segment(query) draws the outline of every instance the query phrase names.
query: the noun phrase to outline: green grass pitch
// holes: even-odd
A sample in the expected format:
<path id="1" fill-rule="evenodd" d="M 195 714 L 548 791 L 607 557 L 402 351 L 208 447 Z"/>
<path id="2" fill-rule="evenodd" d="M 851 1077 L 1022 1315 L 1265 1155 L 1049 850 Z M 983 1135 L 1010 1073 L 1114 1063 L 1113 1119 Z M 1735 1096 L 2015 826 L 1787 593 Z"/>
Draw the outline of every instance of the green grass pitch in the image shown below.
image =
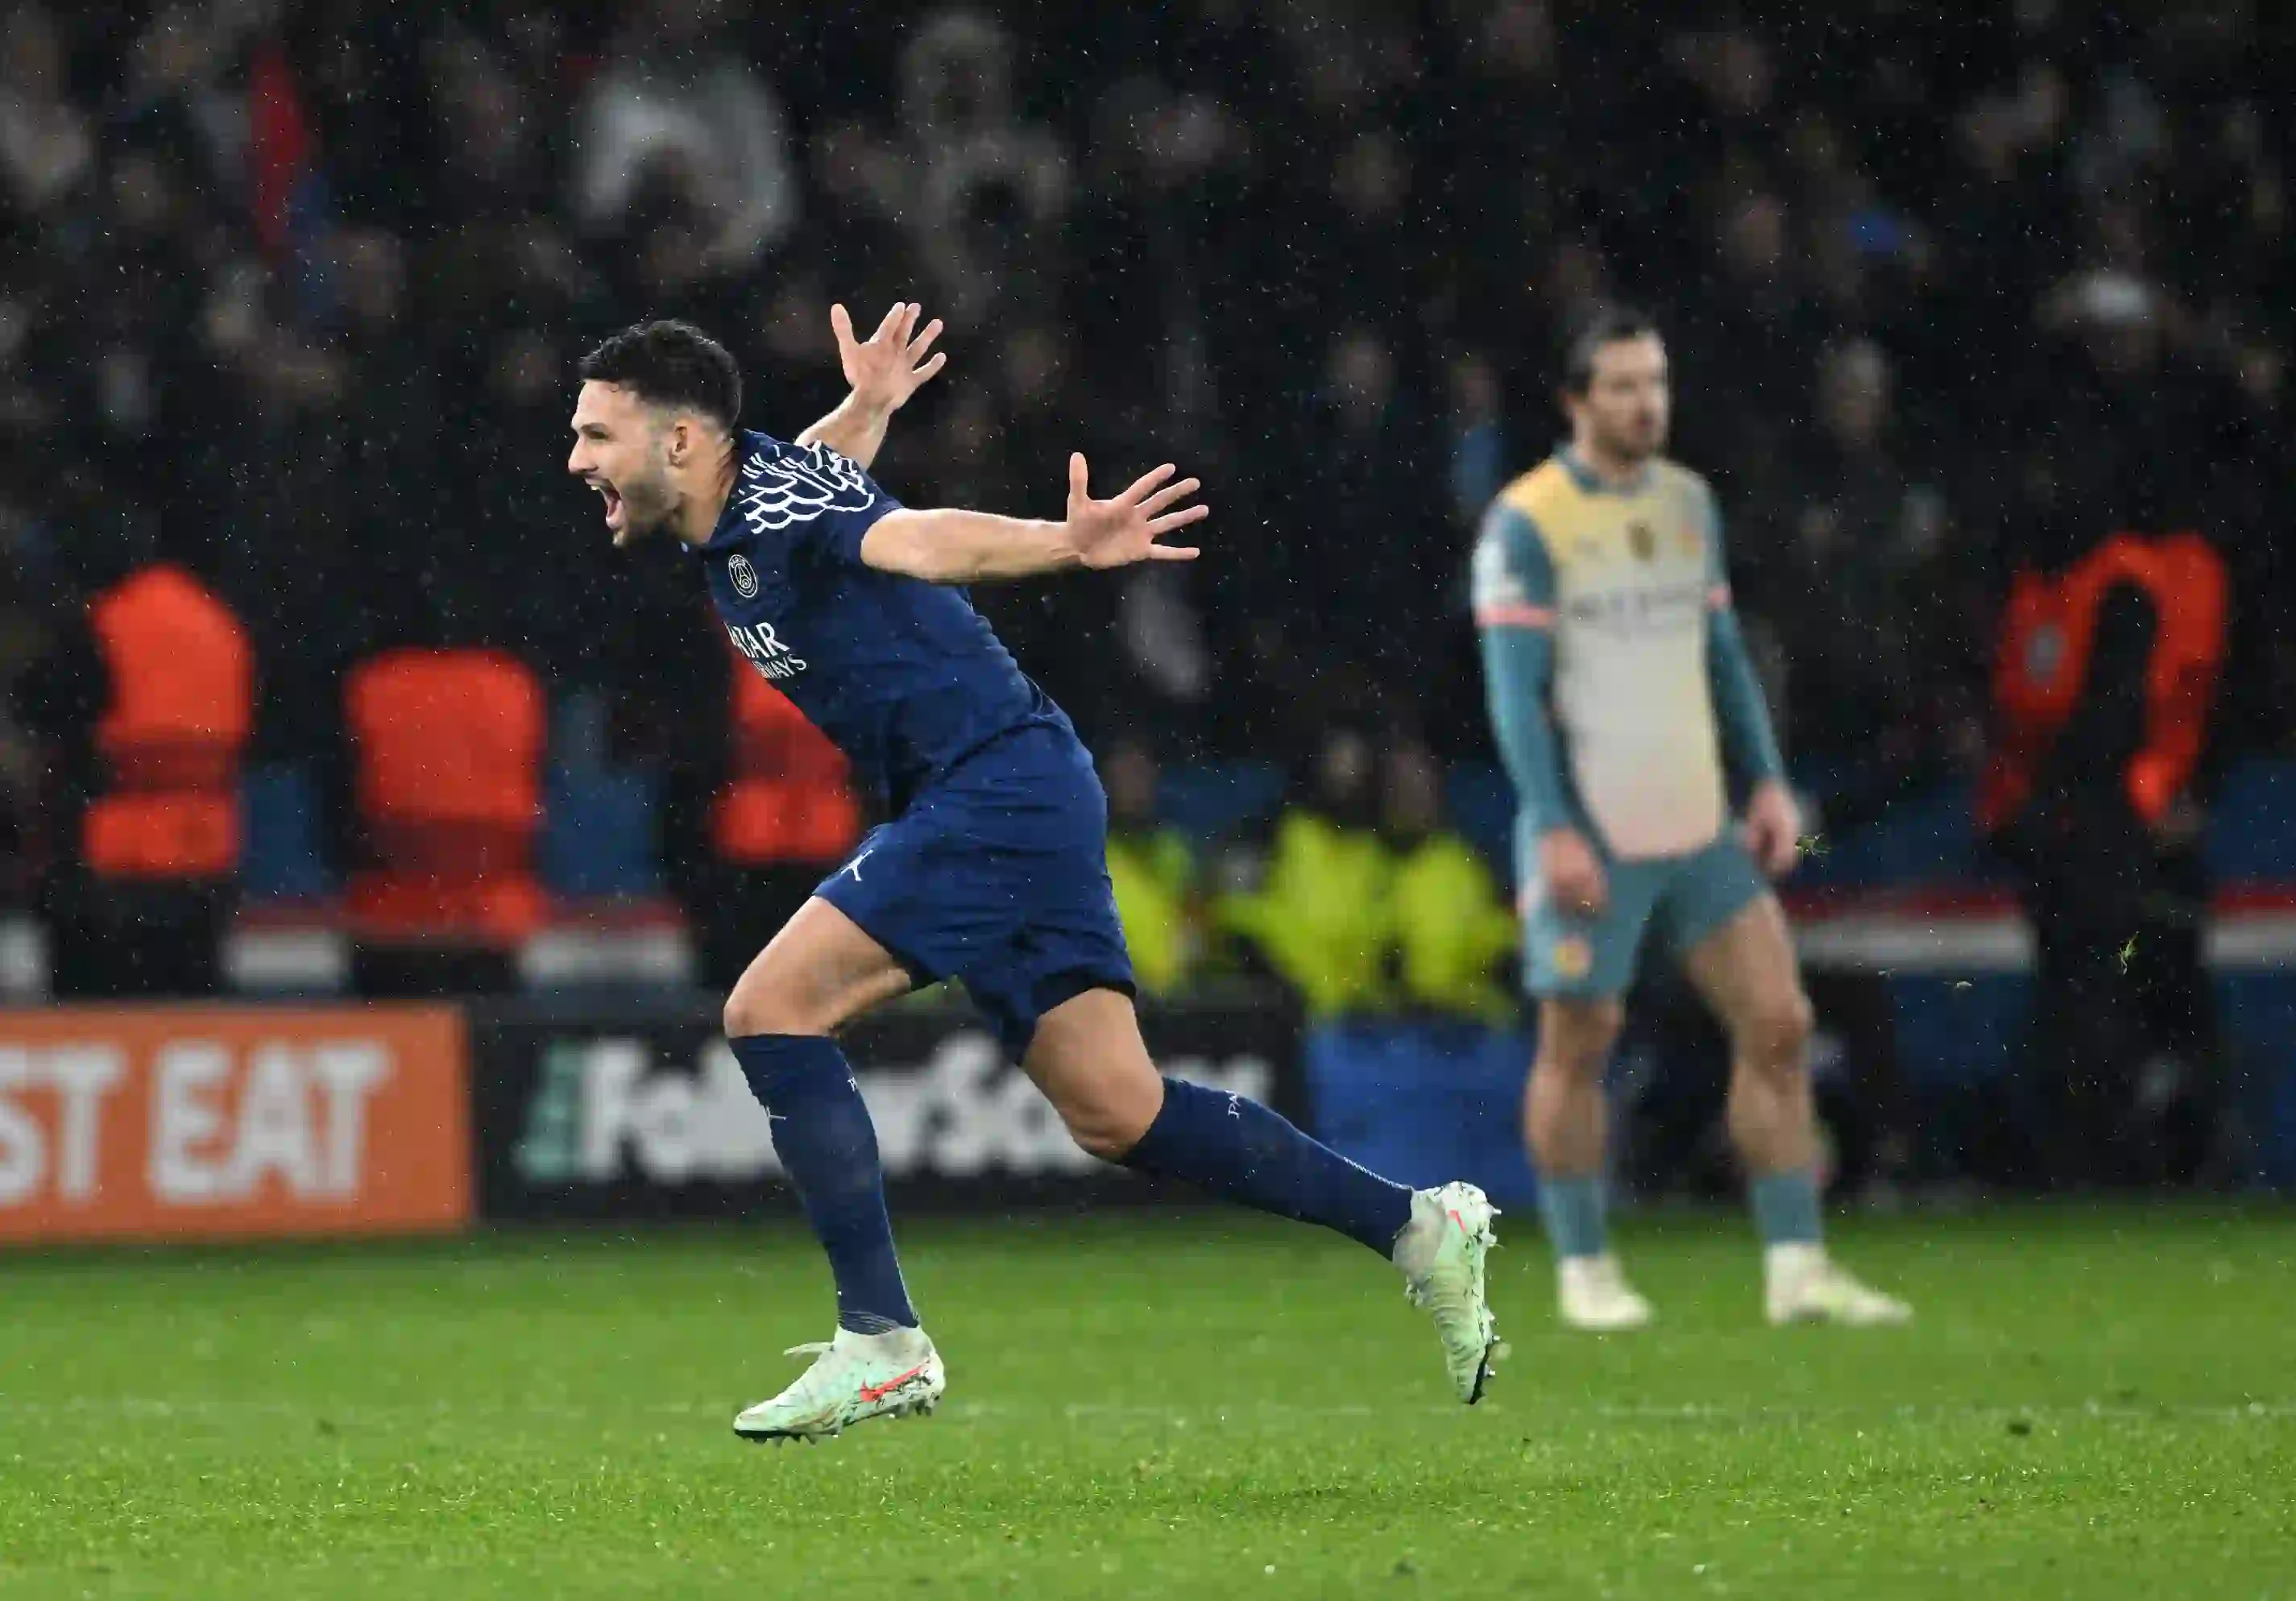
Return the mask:
<path id="1" fill-rule="evenodd" d="M 2296 1597 L 2296 1212 L 2182 1210 L 2038 1212 L 1844 1225 L 1841 1253 L 1920 1306 L 1915 1328 L 1868 1334 L 1760 1327 L 1752 1250 L 1735 1219 L 1674 1219 L 1629 1228 L 1623 1245 L 1662 1323 L 1640 1337 L 1567 1338 L 1553 1326 L 1546 1258 L 1529 1219 L 1505 1219 L 1494 1293 L 1513 1351 L 1482 1408 L 1450 1401 L 1432 1336 L 1388 1268 L 1341 1240 L 1218 1211 L 910 1226 L 910 1277 L 953 1375 L 948 1403 L 934 1419 L 870 1425 L 820 1448 L 741 1445 L 729 1417 L 795 1372 L 780 1348 L 828 1333 L 826 1273 L 789 1226 L 333 1248 L 62 1254 L 0 1258 L 0 1597 L 961 1597 L 1967 1598 Z"/>

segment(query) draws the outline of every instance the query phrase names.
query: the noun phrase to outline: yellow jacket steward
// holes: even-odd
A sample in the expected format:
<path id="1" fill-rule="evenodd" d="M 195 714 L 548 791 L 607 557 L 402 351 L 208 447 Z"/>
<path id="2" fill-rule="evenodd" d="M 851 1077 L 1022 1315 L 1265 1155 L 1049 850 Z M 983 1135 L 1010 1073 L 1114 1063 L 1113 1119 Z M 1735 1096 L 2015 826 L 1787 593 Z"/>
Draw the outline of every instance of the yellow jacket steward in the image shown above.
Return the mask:
<path id="1" fill-rule="evenodd" d="M 1108 844 L 1108 869 L 1120 922 L 1140 989 L 1150 994 L 1169 994 L 1183 987 L 1193 974 L 1198 952 L 1190 904 L 1195 858 L 1185 839 L 1172 830 L 1111 833 Z"/>

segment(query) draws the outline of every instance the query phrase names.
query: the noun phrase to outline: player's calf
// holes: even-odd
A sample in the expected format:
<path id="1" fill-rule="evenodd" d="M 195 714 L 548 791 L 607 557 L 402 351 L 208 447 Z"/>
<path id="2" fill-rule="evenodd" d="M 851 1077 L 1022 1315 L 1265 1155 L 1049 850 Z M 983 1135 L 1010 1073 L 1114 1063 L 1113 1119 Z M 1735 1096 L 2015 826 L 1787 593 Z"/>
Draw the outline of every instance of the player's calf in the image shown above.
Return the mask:
<path id="1" fill-rule="evenodd" d="M 1042 1018 L 1024 1063 L 1086 1149 L 1145 1173 L 1180 1180 L 1256 1210 L 1331 1227 L 1380 1252 L 1403 1271 L 1412 1300 L 1432 1313 L 1444 1346 L 1447 1367 L 1461 1398 L 1472 1403 L 1481 1395 L 1496 1337 L 1484 1287 L 1483 1259 L 1490 1245 L 1493 1210 L 1481 1192 L 1464 1184 L 1416 1193 L 1379 1177 L 1304 1134 L 1282 1116 L 1249 1098 L 1159 1075 L 1148 1056 L 1130 1001 L 1118 991 L 1103 989 L 1073 998 Z"/>
<path id="2" fill-rule="evenodd" d="M 1813 1022 L 1811 1007 L 1796 984 L 1732 1008 L 1723 1018 L 1734 1059 L 1726 1118 L 1733 1142 L 1748 1171 L 1758 1174 L 1815 1173 L 1818 1156 L 1814 1099 L 1808 1057 Z"/>
<path id="3" fill-rule="evenodd" d="M 1607 1113 L 1604 1083 L 1607 1066 L 1623 1027 L 1625 1012 L 1618 999 L 1552 998 L 1540 1004 L 1538 1054 L 1526 1086 L 1524 1110 L 1526 1138 L 1541 1175 L 1598 1174 L 1604 1165 Z"/>
<path id="4" fill-rule="evenodd" d="M 1727 1118 L 1734 1140 L 1749 1171 L 1748 1199 L 1763 1250 L 1766 1317 L 1775 1325 L 1821 1322 L 1853 1326 L 1882 1326 L 1904 1323 L 1913 1315 L 1907 1303 L 1867 1286 L 1832 1260 L 1824 1247 L 1815 1108 L 1807 1055 L 1813 1020 L 1799 984 L 1773 986 L 1766 997 L 1734 1008 L 1726 1020 L 1734 1057 Z"/>
<path id="5" fill-rule="evenodd" d="M 1080 995 L 1047 1014 L 1040 1022 L 1023 1064 L 1082 1150 L 1104 1162 L 1121 1164 L 1146 1136 L 1163 1109 L 1167 1088 L 1139 1037 L 1131 1003 L 1119 991 L 1100 989 Z"/>
<path id="6" fill-rule="evenodd" d="M 1539 1178 L 1538 1198 L 1542 1221 L 1555 1259 L 1558 1314 L 1566 1326 L 1594 1332 L 1613 1332 L 1642 1326 L 1652 1319 L 1651 1306 L 1629 1286 L 1610 1249 L 1607 1227 L 1605 1072 L 1625 1017 L 1617 999 L 1554 997 L 1541 1004 L 1538 1055 L 1526 1088 L 1525 1129 Z"/>
<path id="7" fill-rule="evenodd" d="M 1149 1057 L 1130 998 L 1111 989 L 1078 995 L 1044 1015 L 1026 1055 L 1024 1068 L 1051 1099 L 1085 1148 L 1146 1173 L 1181 1180 L 1259 1210 L 1331 1227 L 1387 1255 L 1411 1217 L 1411 1192 L 1364 1170 L 1310 1138 L 1278 1114 L 1246 1097 L 1161 1076 Z"/>

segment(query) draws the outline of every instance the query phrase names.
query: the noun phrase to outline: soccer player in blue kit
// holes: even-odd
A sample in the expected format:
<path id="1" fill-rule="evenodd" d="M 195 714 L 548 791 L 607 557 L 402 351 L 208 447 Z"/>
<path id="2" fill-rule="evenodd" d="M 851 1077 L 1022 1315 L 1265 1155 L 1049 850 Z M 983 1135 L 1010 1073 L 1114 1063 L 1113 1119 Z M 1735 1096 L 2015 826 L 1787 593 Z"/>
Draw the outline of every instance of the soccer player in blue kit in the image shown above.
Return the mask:
<path id="1" fill-rule="evenodd" d="M 944 1366 L 907 1296 L 893 1244 L 873 1126 L 834 1035 L 859 1014 L 922 984 L 955 976 L 1083 1148 L 1103 1159 L 1349 1236 L 1393 1261 L 1413 1301 L 1432 1313 L 1455 1392 L 1471 1405 L 1483 1393 L 1496 1337 L 1484 1284 L 1493 1208 L 1465 1183 L 1414 1192 L 1362 1170 L 1252 1101 L 1160 1076 L 1148 1055 L 1135 1016 L 1132 974 L 1105 867 L 1105 800 L 1090 759 L 1065 715 L 1019 669 L 965 596 L 965 584 L 1196 556 L 1160 539 L 1206 515 L 1195 481 L 1161 465 L 1109 500 L 1091 497 L 1084 458 L 1070 457 L 1065 516 L 1054 521 L 900 505 L 867 472 L 892 413 L 941 366 L 915 306 L 901 305 L 864 341 L 840 307 L 832 316 L 852 395 L 791 444 L 738 428 L 742 381 L 730 354 L 690 324 L 649 321 L 611 337 L 584 358 L 568 470 L 601 495 L 615 543 L 667 532 L 689 552 L 735 645 L 882 791 L 890 814 L 764 948 L 726 998 L 724 1027 L 836 1281 L 838 1330 L 794 1383 L 735 1418 L 736 1433 L 753 1441 L 822 1437 L 872 1417 L 929 1412 L 945 1390 Z"/>

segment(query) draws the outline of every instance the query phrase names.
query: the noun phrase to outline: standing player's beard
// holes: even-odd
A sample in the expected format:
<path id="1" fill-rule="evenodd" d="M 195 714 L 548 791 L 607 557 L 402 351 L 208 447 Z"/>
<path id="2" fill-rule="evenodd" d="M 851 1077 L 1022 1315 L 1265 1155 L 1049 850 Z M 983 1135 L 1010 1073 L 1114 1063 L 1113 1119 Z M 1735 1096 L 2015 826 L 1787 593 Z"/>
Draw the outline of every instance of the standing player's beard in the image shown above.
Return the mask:
<path id="1" fill-rule="evenodd" d="M 1650 430 L 1623 429 L 1604 442 L 1606 449 L 1616 459 L 1622 462 L 1638 464 L 1657 456 L 1664 449 L 1666 441 L 1665 430 L 1662 425 Z"/>

